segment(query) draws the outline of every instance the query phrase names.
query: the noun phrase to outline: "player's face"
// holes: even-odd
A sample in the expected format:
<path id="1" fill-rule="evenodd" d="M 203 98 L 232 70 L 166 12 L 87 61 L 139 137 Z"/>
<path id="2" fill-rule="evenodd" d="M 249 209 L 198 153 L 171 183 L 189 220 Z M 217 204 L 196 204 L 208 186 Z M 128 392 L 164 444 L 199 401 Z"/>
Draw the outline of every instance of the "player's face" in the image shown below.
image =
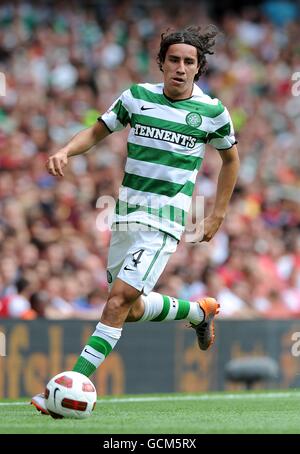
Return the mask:
<path id="1" fill-rule="evenodd" d="M 199 67 L 197 56 L 197 48 L 188 44 L 181 43 L 170 45 L 167 51 L 165 59 L 162 66 L 164 77 L 164 93 L 171 98 L 176 100 L 188 98 L 192 95 L 194 78 L 198 71 Z"/>

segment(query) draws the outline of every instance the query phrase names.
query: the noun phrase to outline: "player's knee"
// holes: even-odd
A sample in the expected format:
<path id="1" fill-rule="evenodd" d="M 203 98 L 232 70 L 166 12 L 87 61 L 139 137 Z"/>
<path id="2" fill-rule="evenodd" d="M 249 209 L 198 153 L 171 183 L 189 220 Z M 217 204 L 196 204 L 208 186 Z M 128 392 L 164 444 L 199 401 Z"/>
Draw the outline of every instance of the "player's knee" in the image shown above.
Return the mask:
<path id="1" fill-rule="evenodd" d="M 121 294 L 116 294 L 109 296 L 107 303 L 111 309 L 115 309 L 116 310 L 122 308 L 130 308 L 134 302 L 134 300 L 131 296 L 126 294 L 127 293 L 119 293 Z"/>
<path id="2" fill-rule="evenodd" d="M 141 317 L 143 316 L 145 308 L 143 300 L 140 296 L 139 299 L 138 297 L 131 306 L 126 319 L 125 321 L 128 322 L 132 322 L 140 320 Z"/>

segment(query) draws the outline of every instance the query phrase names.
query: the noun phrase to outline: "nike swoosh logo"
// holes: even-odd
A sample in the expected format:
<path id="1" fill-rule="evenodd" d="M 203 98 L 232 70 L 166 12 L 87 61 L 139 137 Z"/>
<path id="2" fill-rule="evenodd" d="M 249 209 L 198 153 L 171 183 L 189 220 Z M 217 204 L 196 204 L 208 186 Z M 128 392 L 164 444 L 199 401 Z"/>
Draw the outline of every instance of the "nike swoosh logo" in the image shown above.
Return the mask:
<path id="1" fill-rule="evenodd" d="M 141 109 L 142 111 L 155 109 L 156 108 L 142 106 Z"/>
<path id="2" fill-rule="evenodd" d="M 92 356 L 97 357 L 95 358 L 102 359 L 100 357 L 95 355 L 89 351 L 85 348 L 84 351 L 85 352 Z"/>
<path id="3" fill-rule="evenodd" d="M 131 269 L 126 266 L 125 265 L 124 270 L 133 271 L 135 270 L 133 269 Z"/>
<path id="4" fill-rule="evenodd" d="M 54 397 L 53 395 L 54 399 L 54 403 L 56 407 L 56 401 L 55 398 L 56 400 L 56 395 L 57 391 L 61 391 L 60 390 L 57 386 L 54 391 Z"/>

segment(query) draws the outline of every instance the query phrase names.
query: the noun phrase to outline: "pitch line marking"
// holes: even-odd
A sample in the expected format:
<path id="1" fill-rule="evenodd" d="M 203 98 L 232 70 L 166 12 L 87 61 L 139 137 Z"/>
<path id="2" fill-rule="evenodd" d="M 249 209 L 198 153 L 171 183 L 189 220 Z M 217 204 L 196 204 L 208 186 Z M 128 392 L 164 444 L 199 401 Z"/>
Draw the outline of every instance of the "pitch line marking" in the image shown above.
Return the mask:
<path id="1" fill-rule="evenodd" d="M 122 403 L 146 402 L 179 401 L 198 401 L 221 400 L 229 400 L 269 398 L 291 398 L 300 397 L 300 393 L 297 392 L 293 393 L 288 393 L 281 392 L 277 393 L 269 393 L 247 394 L 228 394 L 212 395 L 206 394 L 198 396 L 191 395 L 183 396 L 170 396 L 140 397 L 101 399 L 97 399 L 97 402 L 101 404 Z M 0 402 L 0 406 L 23 406 L 29 405 L 29 401 L 25 402 Z"/>

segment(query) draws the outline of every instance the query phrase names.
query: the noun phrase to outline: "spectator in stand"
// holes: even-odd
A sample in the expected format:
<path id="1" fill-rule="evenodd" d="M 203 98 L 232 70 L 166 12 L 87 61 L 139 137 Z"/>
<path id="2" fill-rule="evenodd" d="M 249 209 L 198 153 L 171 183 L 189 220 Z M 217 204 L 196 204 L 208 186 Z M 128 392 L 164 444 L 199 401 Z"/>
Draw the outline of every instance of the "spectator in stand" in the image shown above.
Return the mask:
<path id="1" fill-rule="evenodd" d="M 159 46 L 155 31 L 171 26 L 177 29 L 189 24 L 217 22 L 205 10 L 203 4 L 175 2 L 177 8 L 158 0 L 154 9 L 145 1 L 142 6 L 130 1 L 106 2 L 100 7 L 77 2 L 72 9 L 60 2 L 29 2 L 24 9 L 22 2 L 0 2 L 0 71 L 6 74 L 6 96 L 0 98 L 0 299 L 17 294 L 17 282 L 22 277 L 30 281 L 26 298 L 30 302 L 46 292 L 49 299 L 45 317 L 66 317 L 66 307 L 59 298 L 63 299 L 62 288 L 54 286 L 58 272 L 60 277 L 67 280 L 69 274 L 87 272 L 89 284 L 80 300 L 80 315 L 90 315 L 94 306 L 94 293 L 100 292 L 99 304 L 107 298 L 103 294 L 106 283 L 105 268 L 110 232 L 97 230 L 97 198 L 102 195 L 117 196 L 126 152 L 123 133 L 113 134 L 90 155 L 75 158 L 64 180 L 56 184 L 51 176 L 47 174 L 44 165 L 48 157 L 79 130 L 93 124 L 98 115 L 129 85 L 146 79 L 155 84 L 160 78 L 153 52 Z M 243 301 L 240 311 L 229 304 L 228 310 L 234 318 L 249 313 L 249 307 L 262 317 L 274 316 L 270 306 L 278 307 L 277 300 L 284 302 L 290 315 L 299 318 L 300 264 L 300 207 L 299 203 L 300 171 L 300 109 L 299 96 L 294 96 L 292 74 L 299 72 L 300 62 L 299 4 L 284 1 L 285 15 L 277 15 L 276 2 L 266 2 L 260 7 L 246 8 L 217 18 L 225 37 L 218 40 L 215 56 L 209 63 L 209 73 L 199 81 L 200 87 L 229 106 L 238 140 L 241 163 L 240 177 L 227 217 L 221 229 L 210 244 L 178 246 L 177 259 L 170 262 L 158 285 L 168 293 L 183 299 L 198 298 L 206 291 L 205 271 L 208 267 L 221 278 L 222 289 Z M 198 195 L 204 195 L 206 213 L 213 200 L 218 169 L 215 151 L 208 148 L 200 179 L 196 182 Z M 77 299 L 68 302 L 68 317 L 79 316 Z M 270 280 L 275 283 L 276 299 L 270 291 Z"/>

